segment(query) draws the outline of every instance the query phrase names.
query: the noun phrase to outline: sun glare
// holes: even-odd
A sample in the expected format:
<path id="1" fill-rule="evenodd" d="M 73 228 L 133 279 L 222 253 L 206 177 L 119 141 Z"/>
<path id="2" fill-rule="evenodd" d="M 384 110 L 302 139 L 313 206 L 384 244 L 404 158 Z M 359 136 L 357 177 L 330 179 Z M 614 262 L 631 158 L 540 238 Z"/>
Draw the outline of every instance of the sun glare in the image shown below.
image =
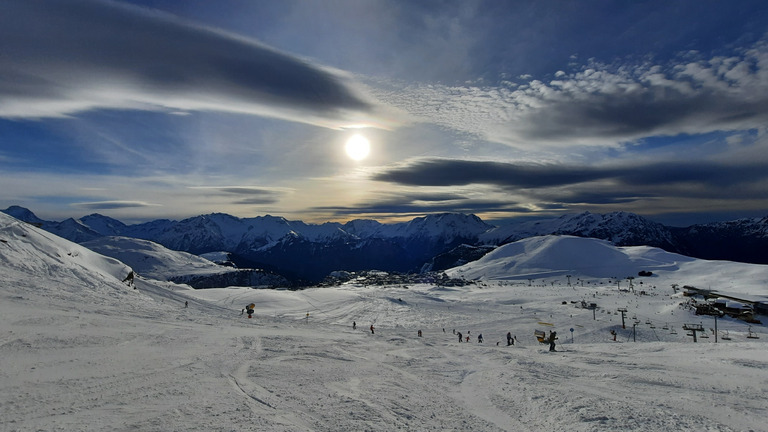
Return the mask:
<path id="1" fill-rule="evenodd" d="M 367 157 L 370 151 L 370 144 L 368 139 L 361 135 L 357 134 L 349 138 L 346 143 L 345 148 L 347 154 L 351 159 L 359 161 Z"/>

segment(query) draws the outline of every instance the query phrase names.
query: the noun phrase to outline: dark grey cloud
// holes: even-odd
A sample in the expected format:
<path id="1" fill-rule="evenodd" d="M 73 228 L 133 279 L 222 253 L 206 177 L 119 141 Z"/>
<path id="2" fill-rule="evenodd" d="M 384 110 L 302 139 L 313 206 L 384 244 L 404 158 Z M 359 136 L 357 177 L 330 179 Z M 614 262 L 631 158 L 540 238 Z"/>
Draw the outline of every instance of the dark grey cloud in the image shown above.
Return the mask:
<path id="1" fill-rule="evenodd" d="M 96 108 L 115 108 L 205 110 L 229 111 L 256 114 L 334 127 L 370 116 L 373 106 L 339 74 L 239 36 L 189 23 L 165 14 L 109 1 L 85 0 L 6 0 L 0 3 L 0 117 L 35 117 L 58 116 Z"/>
<path id="2" fill-rule="evenodd" d="M 768 179 L 768 171 L 760 163 L 733 165 L 710 162 L 666 162 L 656 163 L 646 162 L 608 166 L 584 166 L 560 164 L 533 164 L 441 159 L 421 159 L 402 166 L 388 168 L 374 175 L 373 180 L 411 186 L 457 186 L 477 184 L 494 185 L 509 189 L 562 187 L 607 180 L 621 186 L 650 186 L 699 185 L 716 188 L 729 187 L 757 182 Z"/>
<path id="3" fill-rule="evenodd" d="M 72 206 L 78 208 L 92 210 L 109 210 L 116 209 L 137 208 L 152 207 L 157 206 L 157 204 L 135 201 L 102 201 L 100 202 L 91 202 L 73 203 Z"/>
<path id="4" fill-rule="evenodd" d="M 475 184 L 489 184 L 512 188 L 523 188 L 546 187 L 585 182 L 614 176 L 618 174 L 617 169 L 601 169 L 555 165 L 537 165 L 482 161 L 439 159 L 422 159 L 404 166 L 387 169 L 373 176 L 374 180 L 389 182 L 412 186 L 457 186 Z"/>

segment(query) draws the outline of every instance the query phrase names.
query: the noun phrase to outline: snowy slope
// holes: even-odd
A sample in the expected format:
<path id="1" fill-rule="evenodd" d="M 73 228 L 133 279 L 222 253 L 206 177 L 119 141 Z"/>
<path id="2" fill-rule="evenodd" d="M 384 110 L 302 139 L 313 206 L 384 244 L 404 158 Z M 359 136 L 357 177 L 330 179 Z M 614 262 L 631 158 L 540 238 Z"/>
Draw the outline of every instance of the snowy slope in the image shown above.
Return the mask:
<path id="1" fill-rule="evenodd" d="M 390 431 L 394 430 L 503 431 L 765 431 L 768 368 L 767 327 L 728 319 L 719 320 L 719 333 L 731 337 L 714 344 L 714 336 L 694 343 L 679 326 L 689 321 L 711 327 L 711 318 L 694 316 L 685 305 L 689 300 L 669 289 L 671 283 L 685 284 L 688 277 L 669 268 L 648 279 L 648 295 L 642 296 L 599 282 L 568 286 L 563 276 L 535 282 L 486 278 L 475 286 L 451 287 L 428 285 L 367 287 L 353 282 L 340 287 L 291 291 L 232 288 L 187 291 L 173 284 L 137 278 L 135 290 L 120 282 L 127 266 L 0 214 L 0 430 L 17 431 Z M 669 260 L 653 251 L 600 249 L 604 245 L 567 246 L 615 263 Z M 545 239 L 530 249 L 531 267 L 552 273 L 564 270 L 565 243 L 559 256 L 550 253 L 559 241 Z M 721 271 L 738 286 L 751 285 L 760 272 L 730 271 L 727 262 L 712 272 L 706 264 L 697 270 L 713 284 L 725 283 Z M 556 352 L 549 352 L 531 336 L 536 329 L 555 330 L 560 336 Z M 584 299 L 600 304 L 594 314 L 572 302 Z M 630 326 L 622 330 L 618 307 L 628 307 Z M 239 315 L 243 305 L 256 303 L 255 318 Z M 471 335 L 471 343 L 459 343 L 453 329 Z M 518 337 L 515 346 L 504 346 L 507 331 Z M 600 266 L 582 258 L 571 262 L 592 269 Z M 483 344 L 475 342 L 478 332 L 486 336 Z M 630 328 L 636 320 L 635 339 Z M 750 331 L 760 339 L 747 339 Z M 614 343 L 609 331 L 618 332 Z"/>
<path id="2" fill-rule="evenodd" d="M 0 212 L 0 242 L 2 246 L 0 258 L 6 276 L 19 280 L 27 279 L 31 275 L 44 277 L 61 284 L 71 285 L 73 289 L 80 286 L 102 290 L 104 284 L 120 292 L 125 286 L 120 282 L 131 272 L 131 268 L 119 261 L 96 253 L 84 247 L 61 238 Z"/>
<path id="3" fill-rule="evenodd" d="M 688 285 L 750 295 L 768 295 L 768 266 L 720 261 L 700 260 L 646 246 L 616 247 L 607 241 L 569 236 L 543 236 L 530 238 L 501 246 L 478 260 L 446 271 L 450 276 L 471 279 L 511 280 L 548 279 L 565 280 L 567 275 L 572 275 L 571 280 L 595 280 L 611 278 L 628 284 L 627 277 L 636 277 L 640 282 L 639 271 L 649 271 L 657 275 L 649 281 L 654 282 L 662 276 L 667 277 L 672 276 Z"/>
<path id="4" fill-rule="evenodd" d="M 153 279 L 188 284 L 195 288 L 203 288 L 229 286 L 262 286 L 266 287 L 287 286 L 288 282 L 285 278 L 257 269 L 241 269 L 220 265 L 199 256 L 183 252 L 170 250 L 154 242 L 127 237 L 101 237 L 94 240 L 83 242 L 82 245 L 101 254 L 115 258 L 130 265 L 139 275 Z"/>
<path id="5" fill-rule="evenodd" d="M 101 237 L 97 239 L 81 243 L 81 245 L 104 255 L 111 256 L 123 262 L 130 263 L 135 272 L 143 276 L 155 279 L 166 280 L 178 275 L 209 274 L 223 273 L 234 269 L 220 266 L 204 258 L 189 253 L 170 250 L 154 242 L 127 237 Z"/>

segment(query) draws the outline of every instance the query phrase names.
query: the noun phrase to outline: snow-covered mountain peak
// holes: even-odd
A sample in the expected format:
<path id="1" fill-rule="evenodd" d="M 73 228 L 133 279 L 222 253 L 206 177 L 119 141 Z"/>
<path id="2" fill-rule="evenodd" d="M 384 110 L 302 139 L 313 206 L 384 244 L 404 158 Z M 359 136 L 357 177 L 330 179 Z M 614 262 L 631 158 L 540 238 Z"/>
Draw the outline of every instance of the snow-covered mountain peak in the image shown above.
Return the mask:
<path id="1" fill-rule="evenodd" d="M 37 217 L 31 210 L 17 205 L 12 205 L 1 212 L 22 221 L 31 223 L 36 224 L 42 224 L 47 222 Z"/>
<path id="2" fill-rule="evenodd" d="M 79 218 L 79 220 L 83 225 L 88 227 L 88 228 L 106 236 L 112 236 L 119 235 L 126 229 L 126 225 L 120 221 L 116 219 L 96 213 Z"/>
<path id="3" fill-rule="evenodd" d="M 393 228 L 393 236 L 406 237 L 427 237 L 448 239 L 475 237 L 495 227 L 491 225 L 487 224 L 475 215 L 470 214 L 448 213 L 441 213 L 415 218 L 408 222 L 401 224 L 396 224 Z"/>

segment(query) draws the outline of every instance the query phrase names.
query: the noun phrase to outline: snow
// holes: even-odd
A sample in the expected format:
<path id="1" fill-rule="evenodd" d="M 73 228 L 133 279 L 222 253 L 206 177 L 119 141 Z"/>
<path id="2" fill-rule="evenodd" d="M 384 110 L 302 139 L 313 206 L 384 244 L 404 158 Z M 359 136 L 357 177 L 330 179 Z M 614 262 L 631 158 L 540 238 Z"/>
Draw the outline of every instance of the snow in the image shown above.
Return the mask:
<path id="1" fill-rule="evenodd" d="M 314 288 L 297 291 L 236 288 L 193 290 L 167 282 L 137 277 L 135 289 L 123 283 L 128 266 L 0 214 L 0 431 L 240 431 L 244 430 L 307 431 L 473 430 L 478 431 L 765 431 L 768 420 L 768 328 L 724 317 L 718 320 L 719 333 L 732 339 L 715 342 L 713 335 L 694 344 L 680 327 L 687 322 L 712 327 L 714 321 L 680 306 L 691 299 L 673 291 L 671 284 L 718 287 L 765 297 L 768 267 L 724 262 L 705 262 L 649 248 L 616 248 L 597 240 L 548 237 L 508 245 L 453 272 L 483 276 L 476 285 L 450 287 L 427 284 L 368 286 L 353 281 L 338 288 Z M 609 278 L 636 275 L 638 269 L 652 269 L 653 276 L 633 280 L 647 295 L 633 293 Z M 556 353 L 533 339 L 534 330 L 556 330 L 559 337 Z M 251 301 L 257 305 L 254 319 L 241 315 L 241 309 Z M 471 335 L 471 343 L 458 343 L 453 329 Z M 515 346 L 505 346 L 508 330 L 518 337 Z M 628 308 L 626 330 L 616 309 Z M 595 311 L 579 307 L 582 300 L 599 304 Z M 486 340 L 482 345 L 475 340 L 480 332 Z M 746 338 L 751 330 L 759 339 Z M 618 332 L 615 343 L 609 331 Z"/>
<path id="2" fill-rule="evenodd" d="M 132 263 L 133 270 L 143 276 L 161 280 L 169 280 L 171 276 L 203 274 L 218 274 L 232 271 L 232 268 L 220 266 L 205 258 L 182 251 L 173 251 L 151 241 L 126 237 L 113 236 L 109 237 L 100 237 L 96 239 L 81 243 L 81 245 L 99 253 L 116 258 L 123 262 Z"/>

